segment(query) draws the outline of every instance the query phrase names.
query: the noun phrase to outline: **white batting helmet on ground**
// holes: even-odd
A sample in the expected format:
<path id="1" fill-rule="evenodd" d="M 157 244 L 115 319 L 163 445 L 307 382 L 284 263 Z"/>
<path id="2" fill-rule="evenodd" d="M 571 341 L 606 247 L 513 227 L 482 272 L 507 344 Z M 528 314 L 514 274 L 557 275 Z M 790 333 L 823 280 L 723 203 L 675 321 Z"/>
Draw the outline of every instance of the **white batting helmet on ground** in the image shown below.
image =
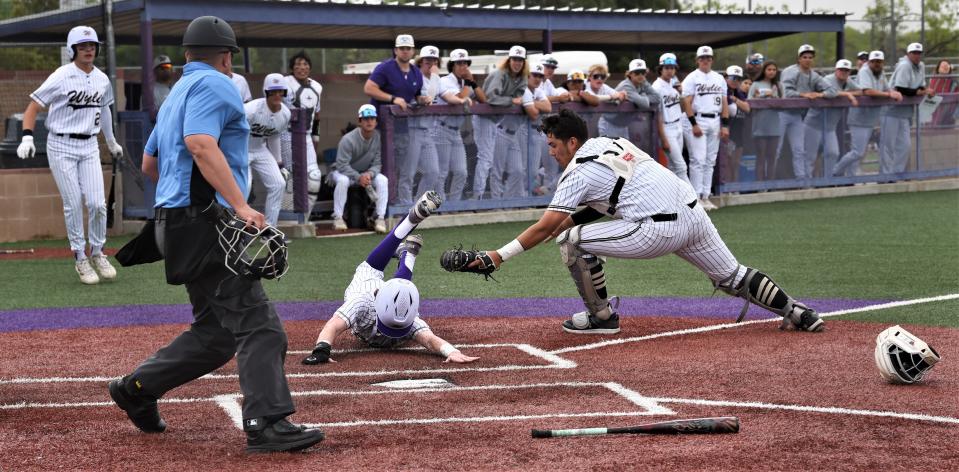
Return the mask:
<path id="1" fill-rule="evenodd" d="M 413 324 L 418 316 L 419 296 L 418 289 L 411 281 L 400 278 L 393 278 L 386 282 L 377 292 L 374 303 L 377 319 L 376 325 L 377 331 L 391 338 L 401 338 L 409 334 Z"/>
<path id="2" fill-rule="evenodd" d="M 278 73 L 272 73 L 267 75 L 264 79 L 263 85 L 264 95 L 268 95 L 270 91 L 275 91 L 280 90 L 284 92 L 285 97 L 287 89 L 284 79 L 283 75 Z"/>
<path id="3" fill-rule="evenodd" d="M 876 340 L 875 357 L 876 364 L 882 377 L 890 383 L 909 384 L 920 381 L 929 370 L 941 359 L 938 353 L 926 343 L 900 326 L 896 325 L 885 330 L 878 335 Z"/>
<path id="4" fill-rule="evenodd" d="M 76 52 L 75 46 L 82 43 L 91 42 L 96 43 L 97 47 L 97 55 L 98 55 L 100 43 L 96 32 L 93 28 L 86 26 L 77 26 L 69 31 L 67 41 L 67 47 L 69 51 L 70 59 L 73 60 L 75 56 Z"/>

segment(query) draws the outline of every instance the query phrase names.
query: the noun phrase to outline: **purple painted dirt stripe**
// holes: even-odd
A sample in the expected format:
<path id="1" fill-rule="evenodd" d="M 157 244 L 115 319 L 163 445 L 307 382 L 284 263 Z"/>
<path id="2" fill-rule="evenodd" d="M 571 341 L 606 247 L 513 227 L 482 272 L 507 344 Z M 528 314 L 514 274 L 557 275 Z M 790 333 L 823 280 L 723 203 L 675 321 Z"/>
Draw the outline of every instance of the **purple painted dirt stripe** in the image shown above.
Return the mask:
<path id="1" fill-rule="evenodd" d="M 192 319 L 190 305 L 129 305 L 127 306 L 47 308 L 28 309 L 0 312 L 0 332 L 59 329 L 88 328 L 189 323 Z M 581 300 L 574 298 L 517 298 L 513 299 L 435 299 L 422 301 L 421 311 L 424 318 L 473 316 L 480 317 L 541 317 L 564 316 L 584 309 Z M 624 316 L 670 316 L 727 319 L 733 321 L 742 308 L 743 300 L 718 296 L 713 298 L 622 298 L 620 313 Z M 321 301 L 317 302 L 276 302 L 277 310 L 283 320 L 325 320 L 337 309 L 341 302 Z M 822 313 L 886 302 L 887 300 L 812 299 L 804 301 Z M 757 307 L 750 307 L 749 319 L 775 316 Z"/>

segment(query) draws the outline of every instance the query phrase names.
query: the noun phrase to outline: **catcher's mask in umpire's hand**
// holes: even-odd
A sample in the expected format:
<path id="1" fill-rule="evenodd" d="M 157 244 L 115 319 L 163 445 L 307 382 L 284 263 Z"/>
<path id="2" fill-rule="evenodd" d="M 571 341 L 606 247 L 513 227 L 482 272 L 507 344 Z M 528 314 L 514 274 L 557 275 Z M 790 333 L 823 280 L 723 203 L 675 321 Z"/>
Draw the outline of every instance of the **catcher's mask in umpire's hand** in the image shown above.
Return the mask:
<path id="1" fill-rule="evenodd" d="M 283 233 L 274 227 L 267 225 L 260 229 L 247 225 L 245 221 L 238 218 L 232 210 L 213 202 L 204 212 L 213 218 L 217 228 L 219 244 L 225 255 L 224 263 L 227 269 L 236 274 L 252 279 L 279 279 L 288 271 L 288 255 Z"/>
<path id="2" fill-rule="evenodd" d="M 408 335 L 414 322 L 418 316 L 419 296 L 418 289 L 411 281 L 400 278 L 393 278 L 386 282 L 377 292 L 374 303 L 377 318 L 376 325 L 377 331 L 390 338 L 398 339 Z"/>

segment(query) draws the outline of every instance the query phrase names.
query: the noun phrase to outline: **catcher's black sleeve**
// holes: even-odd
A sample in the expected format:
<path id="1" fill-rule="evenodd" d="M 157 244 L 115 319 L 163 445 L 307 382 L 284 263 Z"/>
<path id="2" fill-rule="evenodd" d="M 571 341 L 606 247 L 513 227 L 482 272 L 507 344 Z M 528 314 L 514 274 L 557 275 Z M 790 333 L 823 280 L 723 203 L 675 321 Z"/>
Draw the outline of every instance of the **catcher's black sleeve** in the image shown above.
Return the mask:
<path id="1" fill-rule="evenodd" d="M 600 212 L 591 207 L 587 206 L 571 215 L 573 222 L 577 225 L 586 224 L 597 220 L 603 217 L 603 213 Z"/>

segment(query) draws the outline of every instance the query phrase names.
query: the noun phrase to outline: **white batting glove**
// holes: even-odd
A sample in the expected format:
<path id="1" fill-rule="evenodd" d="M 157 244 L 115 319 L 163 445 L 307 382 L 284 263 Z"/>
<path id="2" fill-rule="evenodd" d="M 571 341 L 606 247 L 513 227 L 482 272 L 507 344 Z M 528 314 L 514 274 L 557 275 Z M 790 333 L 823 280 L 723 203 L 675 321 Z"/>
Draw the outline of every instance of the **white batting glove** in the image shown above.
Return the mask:
<path id="1" fill-rule="evenodd" d="M 32 158 L 35 156 L 36 150 L 34 143 L 34 138 L 30 135 L 26 135 L 22 137 L 22 141 L 17 150 L 17 154 L 19 158 L 23 159 Z"/>
<path id="2" fill-rule="evenodd" d="M 110 153 L 113 158 L 118 159 L 123 156 L 123 149 L 121 145 L 117 141 L 113 140 L 114 141 L 108 141 L 107 144 Z"/>

